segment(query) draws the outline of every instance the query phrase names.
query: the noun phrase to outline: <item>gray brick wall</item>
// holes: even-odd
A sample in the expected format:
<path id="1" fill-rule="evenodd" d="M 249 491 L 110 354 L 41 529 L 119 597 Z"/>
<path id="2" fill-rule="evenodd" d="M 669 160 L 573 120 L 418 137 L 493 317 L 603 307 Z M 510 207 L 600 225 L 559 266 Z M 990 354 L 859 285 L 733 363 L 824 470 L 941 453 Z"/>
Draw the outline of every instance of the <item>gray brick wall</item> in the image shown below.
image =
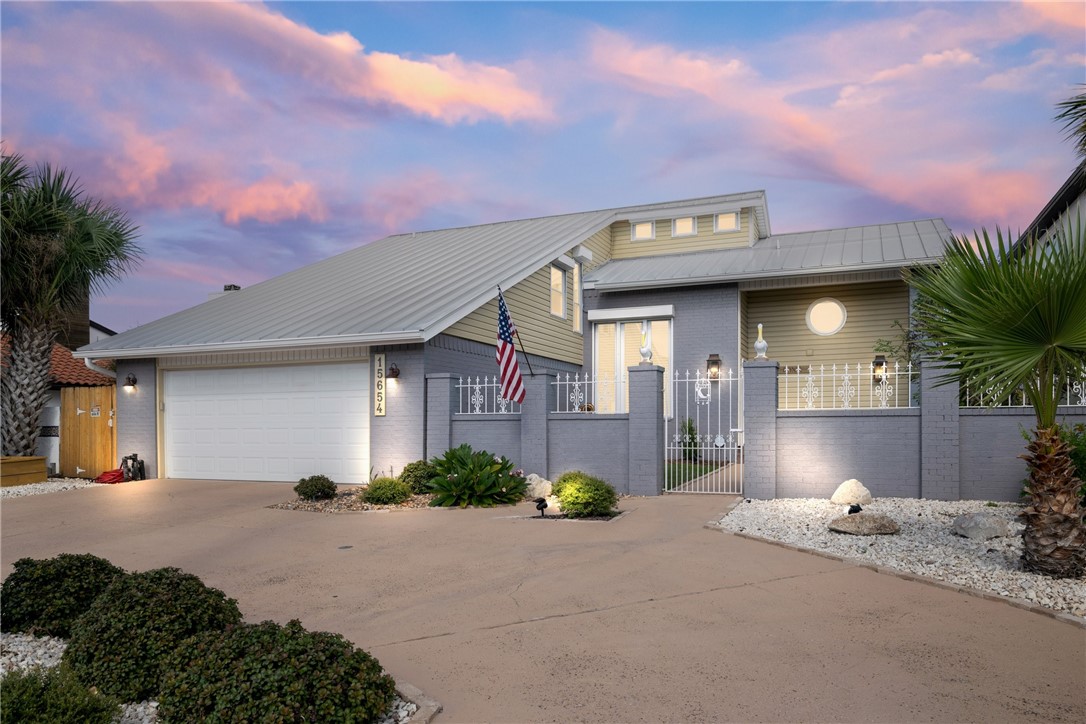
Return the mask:
<path id="1" fill-rule="evenodd" d="M 386 367 L 394 363 L 400 368 L 400 378 L 395 381 L 390 380 L 387 389 L 386 415 L 380 418 L 373 415 L 372 399 L 370 403 L 370 464 L 374 475 L 398 475 L 406 464 L 424 457 L 426 453 L 424 435 L 426 425 L 424 360 L 423 345 L 400 345 L 374 348 L 373 352 L 386 354 Z M 371 361 L 370 370 L 370 395 L 373 389 L 373 366 Z"/>
<path id="2" fill-rule="evenodd" d="M 554 409 L 554 375 L 538 373 L 532 377 L 526 377 L 524 381 L 526 392 L 520 415 L 520 430 L 521 434 L 520 449 L 521 466 L 527 474 L 533 473 L 546 477 L 548 449 L 548 413 Z"/>
<path id="3" fill-rule="evenodd" d="M 959 435 L 959 402 L 957 385 L 937 385 L 943 374 L 940 368 L 931 363 L 921 364 L 920 384 L 921 388 L 921 484 L 920 495 L 925 498 L 939 500 L 960 500 Z"/>
<path id="4" fill-rule="evenodd" d="M 829 498 L 840 483 L 851 478 L 859 479 L 876 497 L 918 497 L 920 490 L 920 414 L 916 408 L 878 412 L 853 411 L 795 412 L 779 411 L 777 419 L 777 473 L 776 496 L 783 498 Z"/>
<path id="5" fill-rule="evenodd" d="M 743 483 L 744 495 L 749 498 L 770 499 L 777 497 L 777 397 L 777 376 L 779 364 L 771 360 L 754 360 L 743 363 L 744 385 L 744 420 Z"/>
<path id="6" fill-rule="evenodd" d="M 454 415 L 451 426 L 451 448 L 467 443 L 475 450 L 485 450 L 499 456 L 503 456 L 513 462 L 516 467 L 524 468 L 521 452 L 521 421 L 519 415 Z M 441 455 L 445 450 L 441 450 L 433 455 Z"/>
<path id="7" fill-rule="evenodd" d="M 572 413 L 550 413 L 549 419 L 548 479 L 553 480 L 566 471 L 579 470 L 603 479 L 612 484 L 618 492 L 628 494 L 630 490 L 629 477 L 629 415 L 603 415 Z"/>
<path id="8" fill-rule="evenodd" d="M 674 306 L 673 335 L 673 371 L 705 370 L 708 357 L 713 353 L 719 354 L 725 367 L 737 369 L 739 329 L 739 292 L 736 284 L 710 285 L 689 288 L 600 293 L 589 290 L 585 295 L 585 310 L 660 305 L 668 304 Z M 586 326 L 585 343 L 585 370 L 592 370 L 592 336 L 590 326 Z"/>
<path id="9" fill-rule="evenodd" d="M 145 462 L 145 468 L 148 478 L 157 478 L 159 474 L 157 451 L 157 388 L 156 361 L 152 359 L 117 360 L 118 385 L 115 421 L 117 428 L 117 459 L 114 467 L 119 467 L 121 457 L 135 453 Z M 136 388 L 130 392 L 122 388 L 123 381 L 129 373 L 135 374 L 138 382 Z"/>
<path id="10" fill-rule="evenodd" d="M 450 373 L 426 374 L 426 420 L 425 459 L 431 459 L 453 446 L 451 425 L 453 416 L 458 410 L 458 376 Z"/>
<path id="11" fill-rule="evenodd" d="M 662 491 L 664 481 L 663 368 L 656 365 L 643 364 L 628 368 L 629 390 L 628 438 L 629 442 L 629 493 L 636 495 L 659 495 Z"/>
<path id="12" fill-rule="evenodd" d="M 1002 501 L 1019 501 L 1024 480 L 1028 474 L 1026 463 L 1016 456 L 1024 453 L 1027 442 L 1023 437 L 1024 430 L 1027 434 L 1035 428 L 1036 420 L 1031 408 L 998 408 L 994 409 L 961 409 L 960 414 L 960 455 L 961 495 L 963 499 Z M 1062 424 L 1071 425 L 1081 423 L 1086 424 L 1086 409 L 1061 407 L 1057 418 Z"/>

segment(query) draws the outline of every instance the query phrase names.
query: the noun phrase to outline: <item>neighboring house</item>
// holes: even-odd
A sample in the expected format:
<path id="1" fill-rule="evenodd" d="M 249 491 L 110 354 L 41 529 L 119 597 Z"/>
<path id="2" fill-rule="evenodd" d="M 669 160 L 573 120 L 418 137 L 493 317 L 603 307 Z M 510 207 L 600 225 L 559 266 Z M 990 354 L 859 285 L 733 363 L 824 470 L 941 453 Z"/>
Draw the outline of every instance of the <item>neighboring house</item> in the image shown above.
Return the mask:
<path id="1" fill-rule="evenodd" d="M 764 191 L 751 192 L 391 236 L 81 348 L 76 356 L 116 359 L 119 378 L 134 375 L 139 382 L 118 399 L 119 448 L 145 459 L 150 477 L 291 481 L 322 472 L 341 482 L 361 482 L 373 471 L 394 471 L 434 450 L 434 404 L 448 405 L 451 387 L 434 375 L 494 376 L 498 285 L 502 288 L 534 373 L 587 375 L 600 382 L 581 409 L 620 416 L 628 413 L 627 367 L 640 362 L 643 328 L 655 363 L 668 374 L 704 369 L 715 354 L 726 371 L 753 357 L 757 324 L 762 322 L 771 357 L 788 367 L 830 362 L 871 364 L 875 340 L 893 335 L 893 321 L 908 319 L 909 293 L 900 276 L 904 265 L 937 262 L 952 235 L 939 219 L 773 235 Z M 374 369 L 381 363 L 398 371 L 378 400 Z"/>
<path id="2" fill-rule="evenodd" d="M 1015 247 L 1019 247 L 1031 240 L 1035 239 L 1038 243 L 1044 244 L 1055 238 L 1070 224 L 1077 224 L 1086 220 L 1086 159 L 1072 171 L 1069 177 L 1022 234 L 1015 243 Z"/>

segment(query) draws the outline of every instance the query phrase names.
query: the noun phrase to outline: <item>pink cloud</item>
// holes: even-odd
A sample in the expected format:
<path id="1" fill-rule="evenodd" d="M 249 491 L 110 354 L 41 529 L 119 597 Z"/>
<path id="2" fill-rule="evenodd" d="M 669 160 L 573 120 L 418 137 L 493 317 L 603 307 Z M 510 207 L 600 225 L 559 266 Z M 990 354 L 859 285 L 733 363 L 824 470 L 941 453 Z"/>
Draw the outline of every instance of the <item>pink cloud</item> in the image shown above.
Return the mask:
<path id="1" fill-rule="evenodd" d="M 328 213 L 314 185 L 307 182 L 291 182 L 280 179 L 265 178 L 253 183 L 241 185 L 215 180 L 211 180 L 193 187 L 191 199 L 195 205 L 208 207 L 222 214 L 224 222 L 235 225 L 246 219 L 267 223 L 273 223 L 291 219 L 307 218 L 313 221 L 323 221 Z"/>
<path id="2" fill-rule="evenodd" d="M 469 199 L 468 189 L 470 185 L 463 182 L 451 181 L 432 169 L 423 169 L 401 173 L 395 178 L 373 186 L 365 195 L 366 201 L 362 206 L 362 212 L 366 219 L 378 225 L 387 233 L 402 232 L 409 222 L 418 218 L 426 211 L 433 208 L 465 201 Z"/>

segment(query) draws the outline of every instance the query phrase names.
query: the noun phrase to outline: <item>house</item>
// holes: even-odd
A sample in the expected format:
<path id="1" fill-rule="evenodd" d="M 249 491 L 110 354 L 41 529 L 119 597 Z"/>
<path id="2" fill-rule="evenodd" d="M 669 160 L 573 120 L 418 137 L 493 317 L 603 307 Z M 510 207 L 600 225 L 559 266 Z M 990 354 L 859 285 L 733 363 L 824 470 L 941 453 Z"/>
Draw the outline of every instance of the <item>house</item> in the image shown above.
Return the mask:
<path id="1" fill-rule="evenodd" d="M 481 390 L 497 370 L 494 359 L 498 286 L 502 288 L 528 358 L 520 363 L 525 374 L 574 376 L 576 409 L 619 421 L 635 416 L 626 369 L 649 357 L 669 381 L 680 370 L 704 371 L 709 359 L 726 371 L 753 357 L 759 322 L 779 365 L 810 371 L 814 362 L 858 362 L 870 369 L 875 340 L 893 334 L 893 321 L 908 319 L 909 293 L 901 278 L 902 266 L 938 261 L 951 234 L 940 219 L 773 235 L 765 191 L 740 193 L 391 236 L 83 347 L 76 356 L 116 359 L 118 376 L 137 380 L 118 396 L 118 449 L 145 459 L 150 477 L 289 481 L 320 472 L 342 482 L 363 482 L 374 472 L 394 472 L 448 442 L 448 421 L 440 419 L 467 377 Z M 688 400 L 669 393 L 664 414 L 675 420 Z M 587 377 L 595 386 L 586 402 L 579 382 Z M 602 439 L 588 446 L 597 451 L 608 444 Z M 549 397 L 569 398 L 564 387 Z"/>
<path id="2" fill-rule="evenodd" d="M 1043 244 L 1058 236 L 1068 224 L 1076 224 L 1086 221 L 1086 160 L 1082 160 L 1071 173 L 1068 178 L 1047 203 L 1014 244 L 1016 249 L 1031 240 Z"/>

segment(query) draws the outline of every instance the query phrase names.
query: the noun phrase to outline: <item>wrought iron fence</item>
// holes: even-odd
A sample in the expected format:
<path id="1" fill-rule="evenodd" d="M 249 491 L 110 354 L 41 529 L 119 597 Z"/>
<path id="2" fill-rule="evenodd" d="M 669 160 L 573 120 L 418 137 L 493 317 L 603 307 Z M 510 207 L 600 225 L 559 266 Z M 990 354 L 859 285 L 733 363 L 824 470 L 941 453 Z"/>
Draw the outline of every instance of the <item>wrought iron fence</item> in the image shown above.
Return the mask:
<path id="1" fill-rule="evenodd" d="M 478 376 L 468 378 L 461 377 L 458 382 L 459 414 L 521 414 L 521 404 L 501 397 L 501 385 L 499 377 Z"/>
<path id="2" fill-rule="evenodd" d="M 778 408 L 784 410 L 868 409 L 916 408 L 920 405 L 919 386 L 919 368 L 909 363 L 902 365 L 896 361 L 892 363 L 861 362 L 857 363 L 781 366 L 778 375 Z"/>
<path id="3" fill-rule="evenodd" d="M 617 379 L 613 377 L 594 376 L 587 373 L 559 374 L 553 384 L 556 390 L 556 412 L 605 413 L 625 412 L 625 395 L 621 394 L 627 385 L 627 377 L 623 375 Z"/>
<path id="4" fill-rule="evenodd" d="M 665 416 L 665 491 L 671 493 L 709 493 L 742 494 L 743 431 L 742 384 L 741 371 L 726 370 L 711 376 L 700 370 L 694 372 L 674 373 L 667 390 L 673 415 Z"/>
<path id="5" fill-rule="evenodd" d="M 1023 387 L 1018 387 L 1005 397 L 995 400 L 995 392 L 993 388 L 974 380 L 962 385 L 959 404 L 965 408 L 996 407 L 1031 407 Z M 1070 374 L 1063 380 L 1053 377 L 1053 385 L 1061 391 L 1060 406 L 1086 407 L 1086 368 Z"/>

